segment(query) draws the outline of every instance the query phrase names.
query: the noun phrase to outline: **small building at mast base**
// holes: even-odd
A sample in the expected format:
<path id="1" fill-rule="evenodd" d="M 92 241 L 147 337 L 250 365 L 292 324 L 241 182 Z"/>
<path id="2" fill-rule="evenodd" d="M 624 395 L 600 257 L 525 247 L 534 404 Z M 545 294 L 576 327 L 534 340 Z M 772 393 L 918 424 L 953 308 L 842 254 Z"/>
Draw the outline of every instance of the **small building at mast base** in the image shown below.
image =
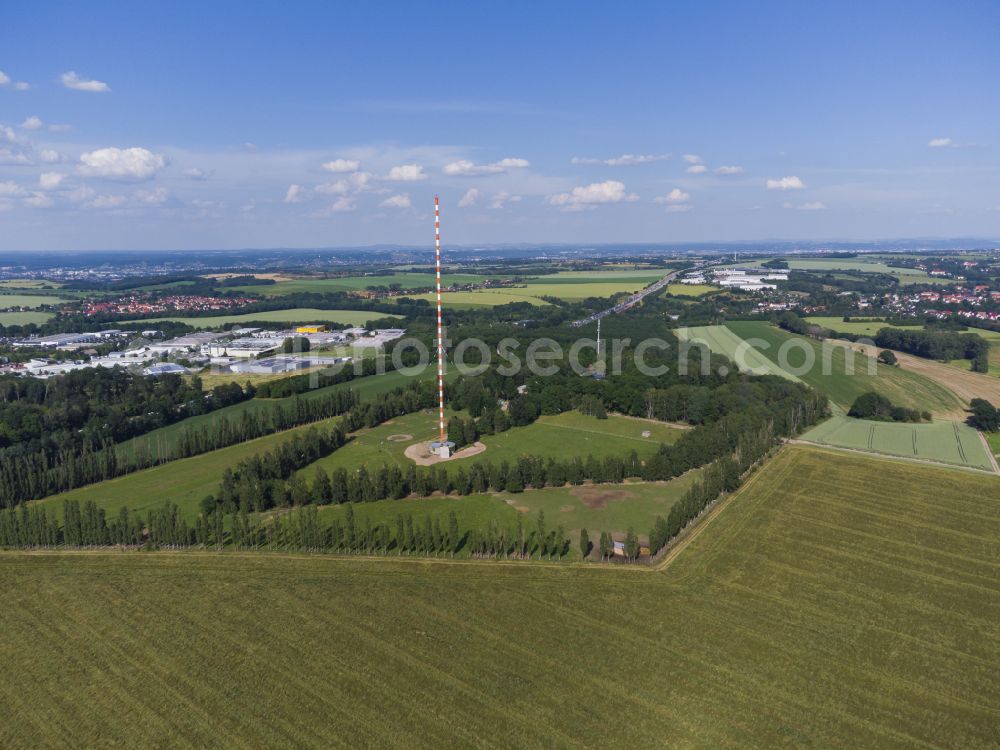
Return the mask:
<path id="1" fill-rule="evenodd" d="M 434 441 L 429 444 L 429 452 L 443 459 L 450 458 L 455 447 L 455 442 L 446 440 L 447 441 Z"/>

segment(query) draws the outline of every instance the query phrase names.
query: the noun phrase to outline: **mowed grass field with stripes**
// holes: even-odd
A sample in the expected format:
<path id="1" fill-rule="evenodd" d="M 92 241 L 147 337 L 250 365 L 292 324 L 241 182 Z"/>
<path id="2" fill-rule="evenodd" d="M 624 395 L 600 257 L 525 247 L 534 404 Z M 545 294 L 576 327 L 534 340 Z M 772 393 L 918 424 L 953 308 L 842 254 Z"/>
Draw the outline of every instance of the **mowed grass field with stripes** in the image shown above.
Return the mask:
<path id="1" fill-rule="evenodd" d="M 996 744 L 1000 711 L 1000 478 L 795 446 L 782 449 L 664 569 L 588 564 L 419 561 L 230 553 L 0 553 L 0 656 L 5 667 L 0 686 L 0 747 L 125 745 L 326 747 L 368 745 L 423 747 L 490 746 L 702 746 L 982 747 Z"/>

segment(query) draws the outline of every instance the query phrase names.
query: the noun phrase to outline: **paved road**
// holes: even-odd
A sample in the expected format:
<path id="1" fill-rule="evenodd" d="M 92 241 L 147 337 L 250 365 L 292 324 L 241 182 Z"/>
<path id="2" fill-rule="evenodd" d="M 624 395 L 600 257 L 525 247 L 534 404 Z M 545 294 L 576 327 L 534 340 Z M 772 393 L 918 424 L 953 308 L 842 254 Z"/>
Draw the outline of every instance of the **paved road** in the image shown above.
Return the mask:
<path id="1" fill-rule="evenodd" d="M 577 328 L 586 325 L 611 314 L 616 314 L 628 310 L 647 296 L 660 290 L 677 278 L 681 271 L 674 271 L 646 288 L 611 307 L 582 319 L 571 322 L 570 327 Z"/>

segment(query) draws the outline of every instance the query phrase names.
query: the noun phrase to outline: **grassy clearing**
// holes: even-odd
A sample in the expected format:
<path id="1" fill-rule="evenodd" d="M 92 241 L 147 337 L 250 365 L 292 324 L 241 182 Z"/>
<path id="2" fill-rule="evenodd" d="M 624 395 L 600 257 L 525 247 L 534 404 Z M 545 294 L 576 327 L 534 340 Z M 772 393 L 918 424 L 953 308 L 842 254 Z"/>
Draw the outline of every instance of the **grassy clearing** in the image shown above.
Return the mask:
<path id="1" fill-rule="evenodd" d="M 904 457 L 925 459 L 989 470 L 991 464 L 976 430 L 959 422 L 940 422 L 915 424 L 875 422 L 850 418 L 845 416 L 835 416 L 806 432 L 801 439 L 828 445 L 875 452 Z"/>
<path id="2" fill-rule="evenodd" d="M 330 427 L 340 418 L 332 419 L 306 425 L 188 458 L 173 461 L 159 466 L 72 490 L 37 501 L 50 507 L 61 516 L 63 499 L 76 499 L 82 503 L 92 499 L 111 516 L 124 507 L 145 513 L 169 501 L 177 504 L 183 516 L 189 520 L 196 518 L 201 500 L 206 496 L 217 492 L 224 471 L 243 459 L 272 449 L 297 433 L 302 433 L 313 427 Z"/>
<path id="3" fill-rule="evenodd" d="M 592 541 L 596 544 L 601 531 L 610 531 L 622 541 L 630 526 L 634 528 L 643 543 L 648 543 L 648 533 L 658 516 L 666 516 L 670 509 L 700 475 L 700 471 L 693 471 L 669 482 L 584 485 L 573 487 L 547 488 L 515 494 L 502 493 L 497 496 L 509 506 L 525 515 L 525 525 L 530 527 L 540 510 L 544 512 L 547 524 L 551 527 L 563 525 L 574 543 L 570 553 L 573 558 L 579 557 L 578 541 L 580 529 L 587 528 Z"/>
<path id="4" fill-rule="evenodd" d="M 805 383 L 827 394 L 831 401 L 846 411 L 858 396 L 869 391 L 878 391 L 896 404 L 920 410 L 927 410 L 938 417 L 964 418 L 964 404 L 958 396 L 946 387 L 920 374 L 900 368 L 877 364 L 873 375 L 869 373 L 870 359 L 844 346 L 788 333 L 763 322 L 737 321 L 726 324 L 728 329 L 743 339 L 758 339 L 766 345 L 760 352 L 784 369 L 785 365 Z M 808 357 L 812 359 L 812 367 L 806 368 Z M 824 367 L 824 359 L 830 363 L 828 368 Z M 784 362 L 780 354 L 781 350 L 785 352 Z M 853 364 L 853 374 L 848 373 Z"/>
<path id="5" fill-rule="evenodd" d="M 486 289 L 464 292 L 446 292 L 442 294 L 443 305 L 458 309 L 467 309 L 481 307 L 491 307 L 521 302 L 525 302 L 538 306 L 551 304 L 528 292 L 527 288 L 513 288 L 509 289 Z M 409 295 L 409 299 L 425 300 L 436 304 L 436 294 L 430 293 Z"/>
<path id="6" fill-rule="evenodd" d="M 889 327 L 904 330 L 924 330 L 922 325 L 892 326 L 884 322 L 845 322 L 841 317 L 833 316 L 813 316 L 805 318 L 806 322 L 839 332 L 868 336 L 873 338 L 880 329 Z"/>
<path id="7" fill-rule="evenodd" d="M 311 308 L 296 308 L 291 309 L 249 313 L 200 317 L 170 316 L 122 322 L 125 324 L 145 324 L 165 321 L 181 323 L 199 328 L 214 328 L 229 324 L 249 323 L 258 321 L 284 323 L 335 323 L 350 326 L 364 326 L 368 321 L 386 318 L 398 318 L 402 316 L 377 312 L 342 310 L 323 310 Z"/>
<path id="8" fill-rule="evenodd" d="M 1000 457 L 1000 433 L 991 433 L 986 435 L 989 446 L 995 456 Z"/>
<path id="9" fill-rule="evenodd" d="M 24 311 L 22 312 L 0 312 L 0 325 L 4 326 L 23 325 L 35 324 L 39 325 L 43 324 L 53 317 L 55 313 L 31 311 Z"/>
<path id="10" fill-rule="evenodd" d="M 777 375 L 801 383 L 799 378 L 786 371 L 755 348 L 748 346 L 741 337 L 725 326 L 701 326 L 676 329 L 676 333 L 681 340 L 693 344 L 704 344 L 710 351 L 727 356 L 743 371 L 764 375 Z"/>
<path id="11" fill-rule="evenodd" d="M 211 424 L 222 418 L 235 422 L 243 413 L 267 410 L 281 403 L 291 403 L 290 399 L 259 399 L 255 398 L 205 414 L 193 417 L 158 429 L 119 445 L 122 456 L 132 455 L 135 449 L 144 445 L 165 447 L 172 446 L 179 433 L 188 428 L 196 428 Z M 403 372 L 394 371 L 383 374 L 358 378 L 348 382 L 308 391 L 298 396 L 303 399 L 323 398 L 333 392 L 347 389 L 354 390 L 362 400 L 402 387 L 415 380 L 428 380 L 436 377 L 436 371 L 429 368 L 419 375 L 411 376 Z M 245 382 L 238 375 L 232 374 L 228 381 Z M 457 372 L 446 376 L 450 378 L 456 377 Z"/>
<path id="12" fill-rule="evenodd" d="M 656 424 L 615 416 L 602 421 L 572 411 L 554 416 L 544 416 L 531 425 L 513 428 L 500 434 L 483 436 L 480 440 L 488 447 L 485 452 L 476 456 L 444 464 L 450 472 L 474 462 L 488 460 L 496 464 L 506 461 L 513 463 L 523 455 L 550 457 L 563 460 L 577 457 L 623 456 L 634 448 L 640 456 L 651 455 L 662 442 L 674 443 L 684 431 L 662 424 Z M 375 428 L 359 432 L 349 444 L 301 471 L 310 482 L 317 465 L 329 471 L 339 468 L 352 470 L 362 465 L 372 468 L 384 465 L 396 465 L 405 470 L 413 463 L 404 455 L 407 447 L 418 442 L 437 438 L 437 411 L 430 410 L 399 417 Z M 389 436 L 410 435 L 409 439 L 389 440 Z M 641 436 L 645 429 L 652 433 L 648 439 Z M 453 415 L 449 410 L 446 419 Z"/>
<path id="13" fill-rule="evenodd" d="M 148 745 L 238 746 L 455 745 L 777 747 L 987 746 L 995 743 L 1000 701 L 1000 579 L 997 562 L 1000 516 L 994 478 L 801 448 L 786 449 L 661 573 L 595 565 L 343 559 L 322 556 L 245 554 L 0 554 L 0 622 L 5 675 L 0 692 L 0 744 L 6 747 Z"/>

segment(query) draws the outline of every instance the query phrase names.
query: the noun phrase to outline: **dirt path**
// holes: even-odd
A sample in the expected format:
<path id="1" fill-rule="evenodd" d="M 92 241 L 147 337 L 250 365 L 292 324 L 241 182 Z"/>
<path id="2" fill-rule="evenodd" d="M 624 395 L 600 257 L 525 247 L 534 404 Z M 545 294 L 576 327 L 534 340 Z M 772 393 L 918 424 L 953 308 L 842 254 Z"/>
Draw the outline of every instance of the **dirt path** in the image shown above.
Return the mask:
<path id="1" fill-rule="evenodd" d="M 405 456 L 420 466 L 428 466 L 443 462 L 467 458 L 483 453 L 486 449 L 486 445 L 481 442 L 477 442 L 458 451 L 453 454 L 447 459 L 443 459 L 437 455 L 431 454 L 427 451 L 428 442 L 424 441 L 409 446 L 405 451 Z"/>
<path id="2" fill-rule="evenodd" d="M 986 374 L 967 371 L 933 360 L 919 357 L 899 351 L 893 351 L 901 368 L 915 372 L 935 382 L 951 391 L 967 404 L 974 398 L 984 398 L 994 404 L 1000 403 L 1000 378 L 991 377 Z M 860 352 L 870 356 L 872 347 L 857 343 L 842 342 Z M 955 416 L 963 420 L 967 415 L 963 413 Z"/>
<path id="3" fill-rule="evenodd" d="M 692 425 L 686 423 L 662 421 L 655 419 L 639 417 L 613 412 L 612 415 L 617 417 L 647 423 L 666 426 L 674 429 L 687 430 L 693 429 Z"/>
<path id="4" fill-rule="evenodd" d="M 979 432 L 979 437 L 983 445 L 995 473 L 1000 474 L 1000 466 L 986 437 L 982 432 Z"/>

